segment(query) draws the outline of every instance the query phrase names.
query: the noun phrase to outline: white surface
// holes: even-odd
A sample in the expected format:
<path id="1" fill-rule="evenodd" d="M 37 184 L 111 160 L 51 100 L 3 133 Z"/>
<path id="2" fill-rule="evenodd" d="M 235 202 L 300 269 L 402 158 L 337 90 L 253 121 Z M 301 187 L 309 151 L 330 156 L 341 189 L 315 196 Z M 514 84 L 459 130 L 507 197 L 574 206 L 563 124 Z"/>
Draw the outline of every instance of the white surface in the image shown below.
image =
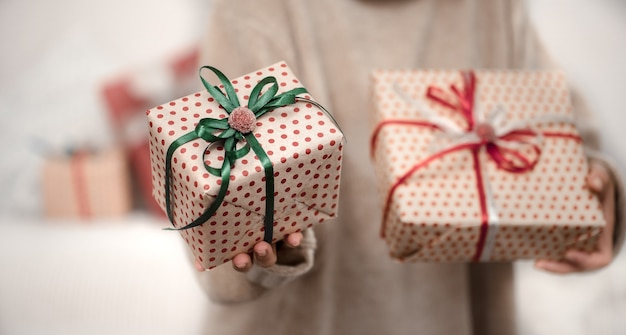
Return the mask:
<path id="1" fill-rule="evenodd" d="M 186 247 L 177 232 L 162 231 L 165 222 L 143 215 L 132 215 L 124 219 L 102 220 L 86 223 L 75 221 L 52 221 L 0 218 L 2 229 L 0 237 L 0 334 L 65 334 L 200 334 L 203 319 L 209 308 L 208 300 L 199 287 L 186 253 Z"/>
<path id="2" fill-rule="evenodd" d="M 103 77 L 140 64 L 158 62 L 196 41 L 204 32 L 207 3 L 200 0 L 110 0 L 105 2 L 70 0 L 47 1 L 2 0 L 0 4 L 0 116 L 0 140 L 3 157 L 0 161 L 0 213 L 0 224 L 0 334 L 197 334 L 210 307 L 196 284 L 178 234 L 161 231 L 149 217 L 134 216 L 115 222 L 84 225 L 43 222 L 34 218 L 39 207 L 37 179 L 39 157 L 30 146 L 35 136 L 57 148 L 88 139 L 100 143 L 110 140 L 97 90 Z M 599 117 L 605 149 L 626 167 L 626 149 L 622 146 L 622 128 L 626 121 L 622 92 L 626 87 L 626 3 L 618 0 L 530 0 L 531 12 L 540 33 L 554 57 L 563 66 L 576 87 L 582 91 Z M 516 292 L 521 333 L 533 335 L 552 334 L 626 334 L 626 257 L 623 252 L 611 267 L 596 273 L 561 277 L 533 271 L 531 263 L 518 263 Z M 50 125 L 61 128 L 58 132 L 47 131 Z"/>

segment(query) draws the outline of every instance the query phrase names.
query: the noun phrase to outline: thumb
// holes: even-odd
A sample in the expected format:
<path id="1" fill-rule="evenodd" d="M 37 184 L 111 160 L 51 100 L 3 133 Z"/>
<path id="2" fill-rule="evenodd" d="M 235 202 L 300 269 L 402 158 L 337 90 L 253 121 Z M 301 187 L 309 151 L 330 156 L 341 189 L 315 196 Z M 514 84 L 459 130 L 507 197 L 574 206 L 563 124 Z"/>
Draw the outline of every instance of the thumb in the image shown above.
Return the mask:
<path id="1" fill-rule="evenodd" d="M 600 194 L 605 190 L 610 182 L 610 175 L 608 169 L 601 163 L 594 160 L 590 162 L 589 172 L 586 179 L 588 185 L 591 191 L 595 193 Z"/>

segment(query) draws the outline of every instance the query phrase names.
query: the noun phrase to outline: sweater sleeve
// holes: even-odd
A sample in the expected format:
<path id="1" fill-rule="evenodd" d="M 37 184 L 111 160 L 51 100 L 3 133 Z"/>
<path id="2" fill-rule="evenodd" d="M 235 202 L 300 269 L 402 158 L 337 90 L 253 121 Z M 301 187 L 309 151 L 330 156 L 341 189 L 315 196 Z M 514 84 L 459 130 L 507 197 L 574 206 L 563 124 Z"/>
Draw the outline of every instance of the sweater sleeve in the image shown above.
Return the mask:
<path id="1" fill-rule="evenodd" d="M 316 239 L 313 230 L 309 229 L 303 232 L 304 237 L 299 247 L 292 249 L 285 247 L 278 250 L 278 261 L 276 265 L 266 268 L 254 265 L 248 273 L 241 273 L 235 270 L 228 264 L 224 264 L 209 271 L 205 271 L 197 274 L 198 281 L 209 297 L 213 301 L 226 304 L 244 302 L 254 299 L 262 295 L 265 291 L 285 284 L 309 272 L 314 265 L 314 254 L 316 246 Z"/>
<path id="2" fill-rule="evenodd" d="M 202 41 L 201 48 L 200 65 L 214 65 L 229 76 L 239 76 L 279 61 L 284 60 L 294 68 L 294 48 L 290 45 L 289 30 L 285 28 L 288 24 L 282 19 L 280 1 L 213 1 L 206 34 Z M 265 269 L 254 264 L 250 271 L 244 274 L 234 270 L 229 263 L 198 274 L 198 279 L 202 287 L 213 301 L 224 303 L 237 303 L 257 298 L 267 290 L 287 283 L 305 274 L 313 267 L 316 242 L 315 233 L 310 229 L 305 231 L 303 241 L 298 248 L 279 247 L 277 252 L 278 260 L 276 265 Z"/>
<path id="3" fill-rule="evenodd" d="M 583 139 L 587 158 L 599 161 L 609 170 L 615 185 L 615 220 L 613 241 L 614 245 L 613 252 L 615 256 L 623 245 L 624 235 L 626 201 L 623 181 L 618 168 L 612 159 L 606 155 L 601 153 L 601 146 L 598 128 L 592 113 L 581 95 L 575 89 L 571 89 L 571 97 L 574 114 L 578 128 Z M 512 24 L 512 50 L 514 67 L 524 69 L 548 69 L 557 67 L 546 51 L 530 22 L 523 1 L 512 0 L 513 7 L 511 20 Z"/>

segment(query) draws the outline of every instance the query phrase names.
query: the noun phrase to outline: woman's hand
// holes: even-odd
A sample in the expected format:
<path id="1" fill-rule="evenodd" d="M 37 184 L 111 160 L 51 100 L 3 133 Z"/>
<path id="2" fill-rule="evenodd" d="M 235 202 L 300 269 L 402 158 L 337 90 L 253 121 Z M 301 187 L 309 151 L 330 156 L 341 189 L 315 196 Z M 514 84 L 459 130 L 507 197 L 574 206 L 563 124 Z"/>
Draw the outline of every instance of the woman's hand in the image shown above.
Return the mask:
<path id="1" fill-rule="evenodd" d="M 590 190 L 597 194 L 602 204 L 606 225 L 599 237 L 597 247 L 595 251 L 591 253 L 587 253 L 579 250 L 568 250 L 563 261 L 543 260 L 538 260 L 534 263 L 536 268 L 555 273 L 562 274 L 577 272 L 592 271 L 606 266 L 612 261 L 613 255 L 613 236 L 615 221 L 615 185 L 607 167 L 600 162 L 595 160 L 591 160 L 589 172 L 587 176 L 587 184 Z"/>
<path id="2" fill-rule="evenodd" d="M 237 254 L 232 260 L 232 265 L 234 269 L 240 272 L 247 272 L 252 267 L 253 261 L 262 267 L 270 267 L 276 264 L 277 260 L 276 244 L 271 245 L 264 241 L 256 243 L 251 254 L 245 253 Z M 302 233 L 292 233 L 284 237 L 284 246 L 291 248 L 295 248 L 299 246 L 303 237 Z M 196 260 L 195 265 L 196 270 L 200 272 L 205 271 L 201 264 Z"/>

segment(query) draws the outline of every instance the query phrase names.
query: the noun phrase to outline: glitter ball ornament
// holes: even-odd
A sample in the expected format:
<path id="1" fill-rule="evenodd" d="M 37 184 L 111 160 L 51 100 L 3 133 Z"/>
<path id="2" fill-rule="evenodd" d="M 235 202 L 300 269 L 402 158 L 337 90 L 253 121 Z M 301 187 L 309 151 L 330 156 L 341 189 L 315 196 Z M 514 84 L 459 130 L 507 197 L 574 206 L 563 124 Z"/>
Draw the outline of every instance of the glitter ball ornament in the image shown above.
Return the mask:
<path id="1" fill-rule="evenodd" d="M 255 129 L 256 123 L 256 118 L 253 112 L 249 109 L 245 107 L 238 107 L 229 114 L 228 123 L 230 127 L 244 134 L 251 132 Z"/>

